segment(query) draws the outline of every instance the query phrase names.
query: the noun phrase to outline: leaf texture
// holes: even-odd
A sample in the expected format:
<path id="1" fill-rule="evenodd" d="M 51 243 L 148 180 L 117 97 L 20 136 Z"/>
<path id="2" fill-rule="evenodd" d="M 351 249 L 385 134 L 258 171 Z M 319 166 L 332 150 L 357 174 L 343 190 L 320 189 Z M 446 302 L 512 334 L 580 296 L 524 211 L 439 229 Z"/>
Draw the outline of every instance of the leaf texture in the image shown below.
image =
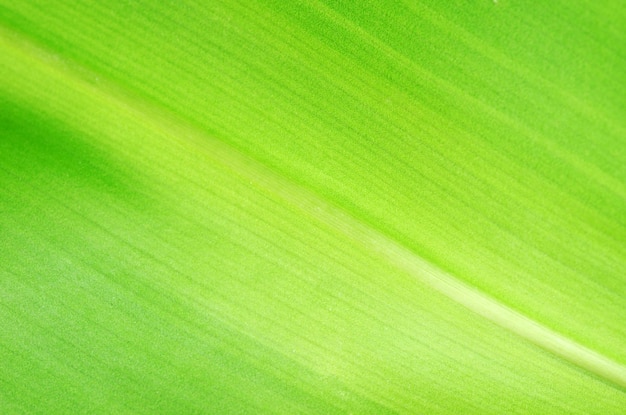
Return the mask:
<path id="1" fill-rule="evenodd" d="M 1 413 L 245 413 L 622 414 L 626 405 L 626 81 L 626 8 L 619 2 L 558 1 L 546 4 L 507 1 L 441 2 L 250 1 L 76 2 L 30 0 L 16 4 L 0 1 L 0 409 Z"/>

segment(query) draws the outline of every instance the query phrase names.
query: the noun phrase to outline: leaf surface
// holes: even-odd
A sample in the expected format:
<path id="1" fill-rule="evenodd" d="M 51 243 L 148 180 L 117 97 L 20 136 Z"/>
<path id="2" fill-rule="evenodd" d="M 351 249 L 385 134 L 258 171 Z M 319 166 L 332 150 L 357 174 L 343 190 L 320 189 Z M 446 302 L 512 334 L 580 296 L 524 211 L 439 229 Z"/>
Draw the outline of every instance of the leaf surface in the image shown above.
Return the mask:
<path id="1" fill-rule="evenodd" d="M 2 413 L 469 413 L 622 414 L 626 405 L 626 136 L 625 7 L 619 2 L 558 1 L 543 5 L 502 0 L 466 2 L 220 1 L 214 2 L 30 1 L 0 3 L 0 397 Z"/>

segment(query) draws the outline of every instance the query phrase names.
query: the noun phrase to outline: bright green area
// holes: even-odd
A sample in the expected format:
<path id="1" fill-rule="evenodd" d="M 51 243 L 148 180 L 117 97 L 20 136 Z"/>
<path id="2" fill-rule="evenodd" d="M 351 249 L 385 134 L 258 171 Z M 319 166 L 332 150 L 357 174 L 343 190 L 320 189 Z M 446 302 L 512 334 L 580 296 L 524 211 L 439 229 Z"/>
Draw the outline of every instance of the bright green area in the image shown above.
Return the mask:
<path id="1" fill-rule="evenodd" d="M 626 362 L 626 8 L 619 2 L 558 1 L 543 5 L 501 0 L 436 2 L 204 2 L 40 1 L 0 2 L 0 413 L 15 413 L 245 413 L 622 414 L 626 405 L 624 388 L 551 353 L 472 312 L 394 264 L 347 226 L 353 222 L 402 246 L 502 304 L 624 366 Z"/>

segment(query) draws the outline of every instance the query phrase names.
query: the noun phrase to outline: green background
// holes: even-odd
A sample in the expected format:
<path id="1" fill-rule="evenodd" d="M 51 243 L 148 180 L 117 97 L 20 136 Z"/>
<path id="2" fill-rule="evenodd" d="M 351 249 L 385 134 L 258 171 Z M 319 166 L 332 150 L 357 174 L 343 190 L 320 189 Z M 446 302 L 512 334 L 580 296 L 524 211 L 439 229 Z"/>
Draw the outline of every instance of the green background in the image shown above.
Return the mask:
<path id="1" fill-rule="evenodd" d="M 626 380 L 626 7 L 621 1 L 371 1 L 31 1 L 0 1 L 0 413 L 73 413 L 261 414 L 330 413 L 413 414 L 624 414 L 626 386 L 512 329 L 518 317 L 497 317 L 497 310 L 512 310 L 574 344 L 603 356 Z M 463 301 L 474 291 L 499 307 L 483 316 Z M 462 283 L 457 298 L 437 285 L 439 280 Z"/>

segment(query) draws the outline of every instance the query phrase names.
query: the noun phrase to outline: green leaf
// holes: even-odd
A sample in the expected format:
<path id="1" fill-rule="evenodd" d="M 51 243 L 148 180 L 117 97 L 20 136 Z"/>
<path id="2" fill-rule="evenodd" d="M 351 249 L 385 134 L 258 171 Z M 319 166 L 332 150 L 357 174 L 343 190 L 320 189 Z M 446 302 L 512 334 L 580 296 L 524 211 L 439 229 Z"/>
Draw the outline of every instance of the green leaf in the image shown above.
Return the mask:
<path id="1" fill-rule="evenodd" d="M 0 3 L 0 413 L 14 414 L 99 413 L 340 414 L 623 414 L 626 402 L 626 8 L 619 2 L 558 1 L 542 4 L 509 1 L 224 1 L 29 1 Z"/>

